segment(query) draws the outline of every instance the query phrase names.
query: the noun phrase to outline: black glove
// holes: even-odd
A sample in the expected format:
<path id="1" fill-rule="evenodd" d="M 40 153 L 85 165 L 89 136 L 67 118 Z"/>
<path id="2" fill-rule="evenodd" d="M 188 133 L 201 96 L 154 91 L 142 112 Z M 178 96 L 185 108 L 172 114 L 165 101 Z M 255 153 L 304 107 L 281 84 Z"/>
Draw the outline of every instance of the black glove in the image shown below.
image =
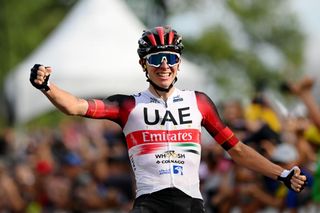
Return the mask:
<path id="1" fill-rule="evenodd" d="M 46 76 L 44 82 L 42 84 L 38 84 L 33 81 L 37 78 L 37 72 L 40 66 L 43 66 L 40 64 L 35 64 L 31 69 L 30 78 L 31 79 L 29 79 L 31 83 L 35 88 L 46 91 L 50 90 L 49 86 L 49 82 L 48 82 L 50 75 Z"/>
<path id="2" fill-rule="evenodd" d="M 293 176 L 295 172 L 296 167 L 297 168 L 296 166 L 294 167 L 290 170 L 284 170 L 281 175 L 277 177 L 277 180 L 281 181 L 290 189 L 296 191 L 292 188 L 291 183 L 291 179 Z M 300 189 L 301 192 L 303 190 L 305 185 L 306 185 L 307 181 L 305 181 L 305 182 Z M 302 171 L 301 174 L 302 175 L 303 175 Z"/>

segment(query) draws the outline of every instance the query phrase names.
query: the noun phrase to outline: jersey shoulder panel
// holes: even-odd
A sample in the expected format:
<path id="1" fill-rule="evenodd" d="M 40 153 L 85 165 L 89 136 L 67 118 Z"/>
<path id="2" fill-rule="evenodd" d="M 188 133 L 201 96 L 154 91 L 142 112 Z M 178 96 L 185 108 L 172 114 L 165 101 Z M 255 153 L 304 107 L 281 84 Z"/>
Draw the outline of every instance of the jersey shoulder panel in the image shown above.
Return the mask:
<path id="1" fill-rule="evenodd" d="M 239 141 L 237 137 L 234 134 L 224 123 L 221 119 L 218 112 L 216 105 L 213 102 L 205 93 L 196 91 L 196 95 L 197 101 L 198 106 L 203 118 L 202 123 L 202 124 L 205 128 L 216 141 L 226 150 L 228 150 L 237 144 Z"/>
<path id="2" fill-rule="evenodd" d="M 204 93 L 203 92 L 195 91 L 196 98 L 198 107 L 203 117 L 203 121 L 205 125 L 206 122 L 208 122 L 209 117 L 220 120 L 220 117 L 216 106 L 212 100 Z"/>
<path id="3" fill-rule="evenodd" d="M 119 111 L 117 119 L 117 123 L 122 127 L 124 126 L 127 121 L 129 115 L 132 110 L 135 106 L 135 101 L 134 96 L 130 95 L 126 95 L 119 94 L 108 97 L 106 100 L 110 103 L 117 105 L 119 109 Z"/>
<path id="4" fill-rule="evenodd" d="M 86 115 L 85 114 L 86 117 L 102 119 L 108 119 L 114 121 L 120 125 L 122 127 L 124 126 L 127 120 L 129 114 L 132 109 L 134 108 L 135 104 L 135 100 L 133 96 L 127 95 L 117 94 L 104 99 L 93 99 L 87 100 L 89 105 Z"/>

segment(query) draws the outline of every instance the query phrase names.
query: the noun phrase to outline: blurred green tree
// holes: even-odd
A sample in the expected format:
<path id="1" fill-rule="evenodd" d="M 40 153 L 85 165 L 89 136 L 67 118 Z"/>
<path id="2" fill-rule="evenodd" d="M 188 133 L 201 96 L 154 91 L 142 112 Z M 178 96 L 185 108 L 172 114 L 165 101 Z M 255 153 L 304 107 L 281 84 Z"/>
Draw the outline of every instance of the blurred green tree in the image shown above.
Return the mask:
<path id="1" fill-rule="evenodd" d="M 288 1 L 271 0 L 267 1 L 241 0 L 212 1 L 208 0 L 185 0 L 182 5 L 179 0 L 125 0 L 132 7 L 140 19 L 149 27 L 161 24 L 170 24 L 170 18 L 178 15 L 182 16 L 200 8 L 208 2 L 223 4 L 226 20 L 220 20 L 201 30 L 201 34 L 197 36 L 185 36 L 184 43 L 186 47 L 185 56 L 190 60 L 204 68 L 211 77 L 213 82 L 224 90 L 221 96 L 230 97 L 234 94 L 250 95 L 258 89 L 266 87 L 277 89 L 279 84 L 285 79 L 299 75 L 303 61 L 304 35 L 300 30 L 296 16 L 289 10 Z M 35 0 L 31 1 L 23 0 L 0 0 L 0 85 L 1 89 L 6 74 L 35 48 L 39 45 L 42 40 L 56 27 L 77 0 Z M 219 8 L 212 7 L 212 14 L 217 13 Z M 228 25 L 230 18 L 234 23 Z M 197 26 L 188 26 L 196 29 Z"/>
<path id="2" fill-rule="evenodd" d="M 50 33 L 61 20 L 74 3 L 76 0 L 34 0 L 30 1 L 26 0 L 0 0 L 0 79 L 0 86 L 2 87 L 4 78 L 7 73 L 34 49 L 38 46 L 43 39 Z"/>
<path id="3" fill-rule="evenodd" d="M 303 54 L 304 36 L 299 27 L 296 17 L 288 9 L 288 2 L 272 0 L 268 1 L 240 0 L 229 0 L 225 2 L 225 7 L 238 21 L 240 32 L 232 32 L 224 27 L 223 23 L 210 27 L 199 37 L 195 39 L 186 40 L 185 44 L 190 59 L 199 59 L 201 56 L 207 60 L 198 60 L 206 65 L 206 69 L 211 75 L 216 83 L 224 88 L 225 94 L 240 93 L 244 95 L 253 95 L 258 89 L 258 91 L 268 88 L 276 91 L 281 83 L 289 77 L 292 78 L 299 76 L 300 69 L 303 62 Z M 230 35 L 233 33 L 237 35 Z"/>
<path id="4" fill-rule="evenodd" d="M 5 77 L 11 69 L 15 66 L 43 41 L 49 33 L 56 27 L 74 4 L 77 0 L 31 0 L 33 1 L 25 0 L 0 0 L 0 77 L 0 100 L 3 101 L 3 86 Z M 6 122 L 4 116 L 6 113 L 2 103 L 0 109 L 0 126 L 5 126 Z"/>
<path id="5" fill-rule="evenodd" d="M 278 90 L 279 86 L 284 79 L 298 77 L 303 63 L 303 58 L 304 36 L 301 30 L 296 15 L 290 9 L 289 1 L 282 1 L 272 0 L 266 1 L 244 0 L 226 0 L 216 1 L 204 0 L 192 1 L 188 0 L 181 4 L 181 1 L 169 0 L 154 0 L 148 1 L 142 0 L 138 1 L 126 0 L 137 12 L 137 8 L 143 9 L 144 13 L 136 12 L 142 21 L 149 27 L 170 22 L 170 18 L 177 16 L 182 16 L 187 15 L 195 11 L 199 13 L 208 12 L 207 6 L 210 5 L 210 12 L 212 16 L 207 15 L 213 19 L 218 17 L 213 15 L 216 13 L 223 13 L 222 20 L 206 20 L 210 25 L 204 29 L 200 29 L 202 33 L 196 36 L 184 36 L 185 51 L 185 55 L 188 59 L 204 68 L 211 77 L 214 83 L 223 89 L 221 97 L 228 97 L 241 94 L 246 96 L 251 95 L 257 90 L 261 90 L 265 88 Z M 187 26 L 195 31 L 199 28 L 191 23 Z M 218 3 L 220 7 L 215 7 Z M 223 12 L 219 11 L 222 7 Z M 193 18 L 197 19 L 196 14 Z"/>

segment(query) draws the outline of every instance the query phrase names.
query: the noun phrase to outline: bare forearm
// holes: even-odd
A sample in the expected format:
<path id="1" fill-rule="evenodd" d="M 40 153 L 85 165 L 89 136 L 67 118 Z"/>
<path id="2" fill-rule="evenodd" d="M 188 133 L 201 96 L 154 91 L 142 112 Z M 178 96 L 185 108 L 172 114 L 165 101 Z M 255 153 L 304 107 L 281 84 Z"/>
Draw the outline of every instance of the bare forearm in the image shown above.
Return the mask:
<path id="1" fill-rule="evenodd" d="M 50 90 L 48 91 L 44 91 L 44 93 L 51 102 L 61 111 L 66 114 L 71 115 L 85 115 L 86 112 L 88 107 L 88 104 L 86 100 L 78 98 L 71 94 L 59 88 L 51 82 L 50 86 Z"/>
<path id="2" fill-rule="evenodd" d="M 309 76 L 305 76 L 298 82 L 289 84 L 290 86 L 290 91 L 301 99 L 307 108 L 310 117 L 318 128 L 320 128 L 320 108 L 315 98 L 312 93 L 312 89 L 315 83 L 316 78 L 314 77 Z"/>
<path id="3" fill-rule="evenodd" d="M 240 141 L 237 145 L 228 151 L 234 161 L 238 164 L 252 170 L 262 174 L 273 179 L 276 179 L 281 173 L 284 169 L 281 167 L 273 163 L 267 159 L 250 147 L 246 145 L 241 142 Z"/>
<path id="4" fill-rule="evenodd" d="M 320 129 L 320 110 L 318 104 L 317 106 L 317 102 L 311 92 L 305 92 L 300 95 L 301 100 L 304 102 L 304 103 L 308 110 L 309 115 L 310 117 L 313 121 L 316 126 Z"/>

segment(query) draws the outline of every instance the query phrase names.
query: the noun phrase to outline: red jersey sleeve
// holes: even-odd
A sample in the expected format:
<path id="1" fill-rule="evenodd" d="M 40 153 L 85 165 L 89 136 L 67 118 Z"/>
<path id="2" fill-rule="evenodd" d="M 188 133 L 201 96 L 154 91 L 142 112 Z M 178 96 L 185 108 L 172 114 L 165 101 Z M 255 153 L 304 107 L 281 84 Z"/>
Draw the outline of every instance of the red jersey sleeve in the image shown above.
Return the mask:
<path id="1" fill-rule="evenodd" d="M 225 125 L 222 121 L 218 113 L 217 109 L 215 105 L 209 97 L 205 94 L 201 92 L 195 92 L 196 96 L 197 102 L 198 107 L 202 115 L 202 125 L 217 142 L 218 143 L 226 150 L 228 150 L 234 146 L 239 142 L 239 140 L 230 129 L 230 128 Z"/>
<path id="2" fill-rule="evenodd" d="M 133 96 L 121 95 L 115 95 L 109 97 L 105 99 L 93 99 L 87 100 L 88 104 L 88 109 L 86 113 L 85 117 L 99 119 L 108 119 L 113 121 L 117 123 L 123 128 L 126 123 L 129 115 L 132 109 L 134 108 L 135 104 L 135 100 Z"/>

